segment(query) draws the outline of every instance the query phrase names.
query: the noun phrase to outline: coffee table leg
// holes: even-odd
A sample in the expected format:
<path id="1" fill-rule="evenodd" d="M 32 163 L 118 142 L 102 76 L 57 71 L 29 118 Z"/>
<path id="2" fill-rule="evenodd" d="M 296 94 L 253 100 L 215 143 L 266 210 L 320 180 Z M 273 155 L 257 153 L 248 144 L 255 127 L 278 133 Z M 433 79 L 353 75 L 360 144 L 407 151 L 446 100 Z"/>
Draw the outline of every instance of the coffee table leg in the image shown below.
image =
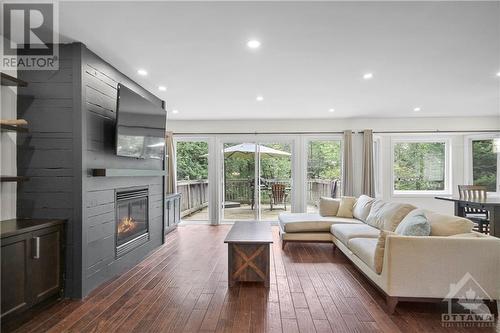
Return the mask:
<path id="1" fill-rule="evenodd" d="M 235 282 L 233 278 L 232 279 L 233 261 L 233 246 L 232 244 L 228 244 L 228 285 L 229 287 L 233 287 Z"/>
<path id="2" fill-rule="evenodd" d="M 264 283 L 265 287 L 268 288 L 270 287 L 270 244 L 267 244 L 266 247 L 266 255 L 265 253 L 267 260 L 266 269 L 265 273 L 266 277 Z"/>

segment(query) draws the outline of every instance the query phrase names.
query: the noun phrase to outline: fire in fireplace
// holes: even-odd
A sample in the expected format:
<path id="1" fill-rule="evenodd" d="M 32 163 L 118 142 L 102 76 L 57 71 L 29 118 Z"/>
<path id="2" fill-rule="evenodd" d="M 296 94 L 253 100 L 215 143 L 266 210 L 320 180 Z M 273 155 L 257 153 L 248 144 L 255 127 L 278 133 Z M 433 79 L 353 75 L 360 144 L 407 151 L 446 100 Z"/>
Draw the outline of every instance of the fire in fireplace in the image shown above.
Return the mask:
<path id="1" fill-rule="evenodd" d="M 148 202 L 148 188 L 141 188 L 143 189 L 124 190 L 116 193 L 116 255 L 120 256 L 132 250 L 136 247 L 148 241 L 149 239 Z"/>

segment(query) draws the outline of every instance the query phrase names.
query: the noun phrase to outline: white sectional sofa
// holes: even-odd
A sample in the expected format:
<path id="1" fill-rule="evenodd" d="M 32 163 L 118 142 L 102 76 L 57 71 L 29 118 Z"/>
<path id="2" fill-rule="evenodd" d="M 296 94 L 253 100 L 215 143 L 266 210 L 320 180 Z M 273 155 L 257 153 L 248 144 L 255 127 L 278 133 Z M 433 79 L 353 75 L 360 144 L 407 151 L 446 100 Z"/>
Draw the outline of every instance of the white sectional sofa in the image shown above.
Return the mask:
<path id="1" fill-rule="evenodd" d="M 393 233 L 400 221 L 416 207 L 407 204 L 389 203 L 363 196 L 357 200 L 354 206 L 352 218 L 329 216 L 307 213 L 282 213 L 279 217 L 280 234 L 283 250 L 288 242 L 331 242 L 346 255 L 361 272 L 368 278 L 385 294 L 389 313 L 393 313 L 398 301 L 441 300 L 450 297 L 451 287 L 464 279 L 472 277 L 487 295 L 483 297 L 493 313 L 498 314 L 496 299 L 500 299 L 500 239 L 471 231 L 473 223 L 465 218 L 425 211 L 425 215 L 431 227 L 430 236 L 403 236 Z M 371 225 L 366 222 L 369 215 Z M 451 298 L 460 298 L 459 294 Z"/>

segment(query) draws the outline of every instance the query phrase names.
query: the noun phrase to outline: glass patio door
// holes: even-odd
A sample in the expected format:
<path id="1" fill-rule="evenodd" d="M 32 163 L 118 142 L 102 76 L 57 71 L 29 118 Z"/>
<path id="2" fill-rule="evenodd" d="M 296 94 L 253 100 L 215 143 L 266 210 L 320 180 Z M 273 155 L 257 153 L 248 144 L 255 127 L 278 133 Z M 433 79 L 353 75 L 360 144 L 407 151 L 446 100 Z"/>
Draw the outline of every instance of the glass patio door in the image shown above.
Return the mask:
<path id="1" fill-rule="evenodd" d="M 261 142 L 258 146 L 259 196 L 258 215 L 258 219 L 264 221 L 278 221 L 278 215 L 282 212 L 291 212 L 292 194 L 292 147 L 291 143 L 285 142 Z"/>
<path id="2" fill-rule="evenodd" d="M 222 147 L 223 164 L 222 177 L 222 220 L 229 221 L 253 220 L 276 221 L 279 213 L 285 211 L 291 211 L 292 165 L 292 144 L 287 142 L 278 142 L 238 141 L 240 142 L 223 142 Z"/>
<path id="3" fill-rule="evenodd" d="M 257 156 L 256 144 L 252 142 L 228 142 L 222 144 L 223 171 L 222 180 L 222 219 L 230 221 L 253 220 L 257 220 L 257 207 L 256 202 L 257 194 L 255 190 L 256 186 L 256 154 Z"/>
<path id="4" fill-rule="evenodd" d="M 183 222 L 210 222 L 209 199 L 210 188 L 209 181 L 209 145 L 207 140 L 197 139 L 178 139 L 176 142 L 176 162 L 177 192 L 182 194 L 181 207 L 181 218 Z"/>

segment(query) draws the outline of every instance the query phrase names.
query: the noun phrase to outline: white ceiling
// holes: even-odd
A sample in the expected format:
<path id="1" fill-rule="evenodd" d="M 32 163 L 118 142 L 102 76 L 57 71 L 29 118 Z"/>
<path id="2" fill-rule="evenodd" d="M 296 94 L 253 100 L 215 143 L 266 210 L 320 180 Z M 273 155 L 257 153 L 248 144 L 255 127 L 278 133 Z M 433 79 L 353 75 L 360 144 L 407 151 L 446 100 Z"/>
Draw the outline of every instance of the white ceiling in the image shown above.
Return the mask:
<path id="1" fill-rule="evenodd" d="M 169 110 L 178 109 L 180 113 L 170 116 L 174 119 L 268 119 L 359 117 L 472 116 L 494 116 L 500 113 L 500 78 L 495 75 L 500 69 L 500 2 L 318 2 L 314 3 L 298 2 L 141 2 L 60 2 L 60 30 L 64 41 L 80 41 L 113 65 L 167 102 Z M 262 46 L 258 51 L 249 50 L 245 43 L 252 38 L 260 39 Z M 374 72 L 374 78 L 368 81 L 361 79 L 365 72 Z M 139 68 L 145 68 L 150 74 L 143 78 L 136 73 Z M 167 92 L 157 91 L 158 84 L 167 86 Z M 265 101 L 257 102 L 256 95 L 262 95 Z M 413 111 L 414 107 L 422 107 L 419 113 Z M 335 113 L 327 112 L 334 107 Z"/>

